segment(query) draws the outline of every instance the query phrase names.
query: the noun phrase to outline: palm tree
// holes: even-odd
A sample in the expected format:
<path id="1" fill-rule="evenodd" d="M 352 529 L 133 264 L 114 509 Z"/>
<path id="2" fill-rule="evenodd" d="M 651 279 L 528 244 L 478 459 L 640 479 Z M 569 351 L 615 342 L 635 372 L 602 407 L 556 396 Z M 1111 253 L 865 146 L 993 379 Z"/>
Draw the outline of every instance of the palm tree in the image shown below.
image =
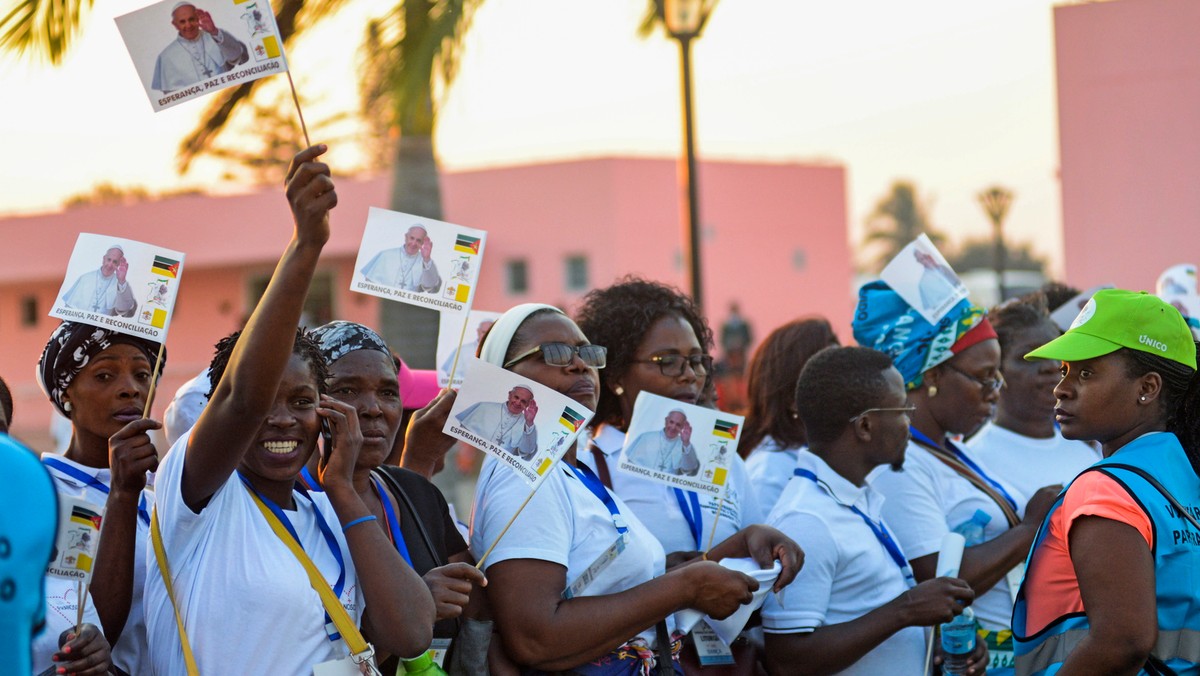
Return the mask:
<path id="1" fill-rule="evenodd" d="M 936 246 L 944 240 L 943 235 L 934 230 L 928 220 L 927 209 L 918 196 L 915 186 L 910 181 L 898 180 L 892 183 L 889 193 L 878 201 L 866 221 L 868 229 L 864 239 L 867 244 L 878 242 L 885 246 L 876 261 L 877 268 L 881 269 L 907 245 L 922 234 L 927 234 Z"/>
<path id="2" fill-rule="evenodd" d="M 391 208 L 440 220 L 442 213 L 437 162 L 433 139 L 439 107 L 455 76 L 464 40 L 475 10 L 483 0 L 398 0 L 384 16 L 368 24 L 362 51 L 364 80 L 362 86 L 363 113 L 398 134 L 394 157 Z M 81 18 L 91 4 L 91 0 L 22 0 L 0 20 L 0 49 L 47 59 L 56 66 L 73 45 L 81 29 Z M 404 347 L 406 359 L 418 366 L 433 366 L 438 313 L 397 303 L 383 303 L 382 329 L 389 339 Z M 178 166 L 181 174 L 201 152 L 210 149 L 237 109 L 246 105 L 260 80 L 215 93 L 196 128 L 179 145 Z M 286 46 L 307 28 L 335 14 L 347 0 L 276 0 L 276 22 Z"/>

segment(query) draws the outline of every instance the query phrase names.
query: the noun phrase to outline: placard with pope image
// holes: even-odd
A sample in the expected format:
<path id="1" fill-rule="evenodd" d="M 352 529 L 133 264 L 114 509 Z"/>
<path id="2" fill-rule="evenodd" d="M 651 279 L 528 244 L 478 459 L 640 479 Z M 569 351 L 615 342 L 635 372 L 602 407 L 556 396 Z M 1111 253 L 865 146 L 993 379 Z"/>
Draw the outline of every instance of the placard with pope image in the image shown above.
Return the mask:
<path id="1" fill-rule="evenodd" d="M 549 471 L 570 448 L 595 413 L 566 396 L 518 374 L 473 357 L 463 358 L 469 362 L 469 374 L 458 393 L 443 432 L 497 457 L 505 465 L 517 472 L 527 483 L 536 488 Z"/>
<path id="2" fill-rule="evenodd" d="M 445 312 L 467 313 L 473 301 L 487 234 L 483 231 L 371 206 L 352 278 L 351 290 Z"/>
<path id="3" fill-rule="evenodd" d="M 968 296 L 968 289 L 925 233 L 903 248 L 900 253 L 885 266 L 880 275 L 881 279 L 931 324 L 935 325 L 961 300 Z"/>
<path id="4" fill-rule="evenodd" d="M 622 471 L 663 483 L 715 497 L 724 496 L 744 417 L 685 403 L 642 391 L 635 402 L 633 415 L 627 432 L 619 466 Z"/>
<path id="5" fill-rule="evenodd" d="M 90 324 L 162 343 L 166 338 L 183 271 L 184 254 L 178 251 L 127 239 L 81 232 L 69 261 L 64 281 L 48 316 L 68 321 Z"/>
<path id="6" fill-rule="evenodd" d="M 268 0 L 164 0 L 114 19 L 155 112 L 224 89 L 288 70 L 282 41 Z"/>

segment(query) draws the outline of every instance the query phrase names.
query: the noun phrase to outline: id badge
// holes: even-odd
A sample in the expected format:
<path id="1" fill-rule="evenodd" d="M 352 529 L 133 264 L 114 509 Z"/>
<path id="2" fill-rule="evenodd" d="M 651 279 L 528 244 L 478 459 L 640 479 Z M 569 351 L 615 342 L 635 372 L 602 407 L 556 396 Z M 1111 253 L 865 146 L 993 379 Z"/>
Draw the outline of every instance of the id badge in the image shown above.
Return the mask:
<path id="1" fill-rule="evenodd" d="M 1006 573 L 1006 579 L 1009 589 L 1010 598 L 1015 606 L 1019 589 L 1024 577 L 1026 568 L 1026 564 L 1022 561 Z"/>
<path id="2" fill-rule="evenodd" d="M 612 545 L 599 555 L 595 561 L 573 582 L 562 592 L 562 598 L 568 600 L 580 595 L 624 550 L 627 544 L 628 536 L 624 533 L 619 535 Z"/>
<path id="3" fill-rule="evenodd" d="M 701 621 L 693 629 L 691 633 L 701 665 L 703 666 L 730 665 L 734 664 L 734 660 L 731 650 L 705 621 Z"/>
<path id="4" fill-rule="evenodd" d="M 447 638 L 434 638 L 428 652 L 431 656 L 432 660 L 440 667 L 444 667 L 444 662 L 453 639 Z"/>

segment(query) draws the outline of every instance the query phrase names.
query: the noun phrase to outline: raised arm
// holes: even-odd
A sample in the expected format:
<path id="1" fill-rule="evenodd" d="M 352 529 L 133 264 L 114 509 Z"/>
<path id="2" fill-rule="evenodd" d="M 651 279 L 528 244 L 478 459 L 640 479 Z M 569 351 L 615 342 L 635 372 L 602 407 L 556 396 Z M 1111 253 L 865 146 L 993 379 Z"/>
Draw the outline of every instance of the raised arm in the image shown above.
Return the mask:
<path id="1" fill-rule="evenodd" d="M 329 212 L 338 202 L 327 164 L 315 161 L 327 148 L 324 144 L 305 149 L 295 157 L 288 171 L 287 194 L 295 222 L 294 234 L 283 254 L 264 294 L 247 323 L 233 351 L 223 376 L 191 434 L 182 482 L 183 500 L 193 510 L 200 509 L 234 471 L 275 398 L 279 381 L 290 357 L 305 298 L 321 251 L 329 236 Z"/>
<path id="2" fill-rule="evenodd" d="M 566 569 L 557 563 L 532 559 L 512 559 L 489 566 L 487 591 L 493 614 L 508 653 L 520 664 L 547 671 L 569 669 L 604 655 L 681 608 L 696 608 L 713 617 L 723 618 L 733 613 L 740 604 L 749 602 L 758 586 L 756 581 L 746 575 L 723 568 L 712 562 L 700 562 L 678 569 L 619 593 L 600 596 L 585 596 L 564 600 L 561 595 L 566 585 Z"/>

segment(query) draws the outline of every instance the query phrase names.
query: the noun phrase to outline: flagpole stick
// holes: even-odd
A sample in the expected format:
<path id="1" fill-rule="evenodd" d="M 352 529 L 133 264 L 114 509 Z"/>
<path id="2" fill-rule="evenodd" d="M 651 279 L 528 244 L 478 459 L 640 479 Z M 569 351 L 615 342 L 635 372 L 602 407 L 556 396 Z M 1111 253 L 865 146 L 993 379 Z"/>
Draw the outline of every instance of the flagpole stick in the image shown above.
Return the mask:
<path id="1" fill-rule="evenodd" d="M 158 352 L 151 382 L 143 412 L 142 418 L 148 418 L 155 393 L 157 381 L 159 377 L 165 350 L 165 336 L 164 342 L 160 343 L 160 347 Z"/>
<path id="2" fill-rule="evenodd" d="M 309 137 L 297 93 L 290 70 L 286 72 L 292 96 L 296 108 L 305 142 L 305 147 L 311 147 L 311 143 Z"/>
<path id="3" fill-rule="evenodd" d="M 75 628 L 76 637 L 80 633 L 85 609 L 87 596 L 90 589 L 90 579 L 86 585 L 81 579 L 77 584 L 77 620 Z"/>
<path id="4" fill-rule="evenodd" d="M 455 352 L 455 357 L 452 364 L 452 368 L 448 376 L 448 387 L 453 387 L 454 377 L 459 359 L 468 323 L 469 323 L 469 310 L 467 315 L 464 319 L 462 328 L 458 342 L 458 346 Z"/>
<path id="5" fill-rule="evenodd" d="M 488 557 L 524 509 L 543 482 L 537 485 L 531 492 L 508 522 L 492 544 L 486 551 L 475 566 L 477 570 L 482 570 L 485 562 Z"/>
<path id="6" fill-rule="evenodd" d="M 707 544 L 705 548 L 705 556 L 710 551 L 712 547 L 718 521 L 719 521 L 725 499 L 724 491 L 718 503 L 716 514 L 714 518 Z"/>

